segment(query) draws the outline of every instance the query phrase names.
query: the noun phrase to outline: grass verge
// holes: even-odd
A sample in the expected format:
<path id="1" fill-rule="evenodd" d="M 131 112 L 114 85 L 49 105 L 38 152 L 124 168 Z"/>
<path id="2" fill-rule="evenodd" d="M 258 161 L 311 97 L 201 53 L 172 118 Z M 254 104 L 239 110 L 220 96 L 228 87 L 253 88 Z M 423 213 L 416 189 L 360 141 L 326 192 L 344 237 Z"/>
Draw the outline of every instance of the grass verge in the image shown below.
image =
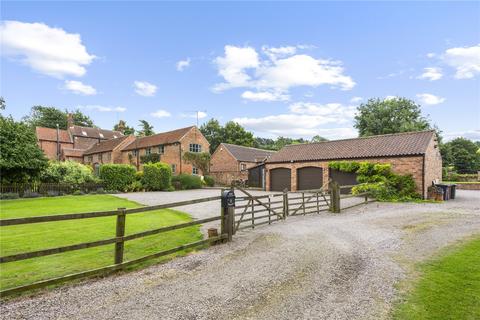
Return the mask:
<path id="1" fill-rule="evenodd" d="M 396 307 L 393 314 L 393 318 L 398 320 L 435 319 L 441 320 L 452 319 L 480 319 L 480 237 L 476 237 L 462 244 L 455 246 L 437 258 L 419 266 L 420 277 L 414 285 L 412 290 L 408 292 L 403 302 Z"/>
<path id="2" fill-rule="evenodd" d="M 3 256 L 20 253 L 115 237 L 116 216 L 97 218 L 40 223 L 25 225 L 0 227 L 0 255 Z M 114 256 L 114 244 L 74 251 L 48 256 L 7 263 L 0 265 L 0 286 L 2 290 L 42 280 L 101 267 L 113 264 Z M 108 195 L 86 195 L 31 199 L 8 200 L 0 201 L 0 219 L 11 218 L 111 210 L 121 207 L 129 208 L 140 207 L 138 203 Z M 147 255 L 199 240 L 203 238 L 198 225 L 125 242 L 124 261 L 135 259 Z M 191 221 L 190 215 L 177 211 L 166 209 L 127 215 L 126 222 L 126 235 L 175 224 Z M 180 252 L 170 256 L 151 260 L 136 267 L 141 267 L 162 261 L 185 252 Z"/>

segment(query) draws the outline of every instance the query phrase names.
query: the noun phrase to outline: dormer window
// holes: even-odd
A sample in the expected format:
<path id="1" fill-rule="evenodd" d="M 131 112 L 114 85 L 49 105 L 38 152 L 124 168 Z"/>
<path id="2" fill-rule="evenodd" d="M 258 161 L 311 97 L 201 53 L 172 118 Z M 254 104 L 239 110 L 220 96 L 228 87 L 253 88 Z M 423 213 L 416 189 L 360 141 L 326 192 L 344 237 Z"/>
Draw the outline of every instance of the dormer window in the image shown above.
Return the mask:
<path id="1" fill-rule="evenodd" d="M 87 132 L 86 131 L 82 131 L 82 135 L 87 136 Z"/>

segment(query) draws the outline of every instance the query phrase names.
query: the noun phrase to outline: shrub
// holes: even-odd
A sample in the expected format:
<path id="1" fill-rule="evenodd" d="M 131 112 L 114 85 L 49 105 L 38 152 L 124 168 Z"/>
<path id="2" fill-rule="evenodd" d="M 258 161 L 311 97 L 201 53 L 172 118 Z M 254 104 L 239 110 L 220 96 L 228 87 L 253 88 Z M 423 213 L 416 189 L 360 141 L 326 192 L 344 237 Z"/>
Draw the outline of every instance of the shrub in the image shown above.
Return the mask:
<path id="1" fill-rule="evenodd" d="M 97 188 L 96 193 L 99 194 L 105 194 L 106 193 L 104 189 L 102 188 Z"/>
<path id="2" fill-rule="evenodd" d="M 76 190 L 71 194 L 76 196 L 80 195 L 84 195 L 85 193 L 83 191 L 79 190 Z"/>
<path id="3" fill-rule="evenodd" d="M 123 164 L 105 164 L 100 167 L 100 177 L 104 184 L 105 189 L 111 191 L 121 191 L 123 192 L 127 190 L 129 185 L 131 185 L 135 180 L 136 174 L 136 170 L 134 166 Z"/>
<path id="4" fill-rule="evenodd" d="M 41 195 L 40 194 L 36 192 L 26 191 L 25 193 L 24 191 L 23 198 L 34 198 L 41 197 Z"/>
<path id="5" fill-rule="evenodd" d="M 171 168 L 168 164 L 159 162 L 157 163 L 149 163 L 144 165 L 143 177 L 142 182 L 146 190 L 167 190 L 171 185 L 172 173 Z"/>
<path id="6" fill-rule="evenodd" d="M 17 193 L 4 193 L 0 194 L 0 199 L 4 200 L 17 199 L 19 198 L 19 194 Z"/>
<path id="7" fill-rule="evenodd" d="M 135 177 L 136 181 L 142 181 L 143 177 L 144 176 L 143 171 L 137 171 Z"/>
<path id="8" fill-rule="evenodd" d="M 49 161 L 47 168 L 41 173 L 40 180 L 47 183 L 65 183 L 77 186 L 81 184 L 87 183 L 98 182 L 98 179 L 94 176 L 93 171 L 91 167 L 72 161 L 66 161 L 62 162 L 56 161 Z"/>
<path id="9" fill-rule="evenodd" d="M 178 175 L 173 177 L 172 180 L 173 186 L 178 190 L 198 189 L 202 188 L 202 181 L 200 177 L 198 176 L 186 174 L 180 174 Z"/>
<path id="10" fill-rule="evenodd" d="M 211 176 L 204 176 L 204 181 L 207 186 L 212 187 L 215 185 L 215 181 L 213 177 Z"/>
<path id="11" fill-rule="evenodd" d="M 161 157 L 160 154 L 156 153 L 152 153 L 147 155 L 144 155 L 140 156 L 140 162 L 144 164 L 149 163 L 156 163 L 160 162 Z"/>
<path id="12" fill-rule="evenodd" d="M 143 191 L 144 188 L 141 182 L 139 181 L 134 181 L 128 186 L 127 191 L 128 192 L 136 192 Z"/>

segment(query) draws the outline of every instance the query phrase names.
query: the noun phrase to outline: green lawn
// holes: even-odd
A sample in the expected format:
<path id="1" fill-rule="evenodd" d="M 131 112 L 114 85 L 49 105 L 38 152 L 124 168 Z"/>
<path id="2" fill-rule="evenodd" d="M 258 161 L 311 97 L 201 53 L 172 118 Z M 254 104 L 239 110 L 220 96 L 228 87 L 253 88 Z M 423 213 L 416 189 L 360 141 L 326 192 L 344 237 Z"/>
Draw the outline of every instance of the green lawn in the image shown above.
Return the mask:
<path id="1" fill-rule="evenodd" d="M 393 319 L 436 319 L 440 320 L 453 319 L 471 320 L 480 318 L 480 237 L 456 247 L 434 260 L 424 264 L 420 267 L 421 277 L 415 285 L 413 291 L 407 295 L 405 302 L 396 307 Z"/>
<path id="2" fill-rule="evenodd" d="M 24 225 L 0 227 L 0 255 L 2 256 L 109 238 L 115 237 L 116 216 L 96 218 L 31 224 Z M 0 265 L 0 287 L 4 289 L 64 275 L 96 268 L 113 264 L 114 254 L 114 244 L 14 262 L 5 263 Z M 5 219 L 9 218 L 111 210 L 121 207 L 129 208 L 140 207 L 137 203 L 109 195 L 85 195 L 30 199 L 8 200 L 0 201 L 0 218 Z M 202 239 L 202 235 L 198 225 L 129 241 L 125 243 L 124 262 L 146 255 Z M 191 221 L 190 216 L 184 213 L 168 209 L 128 215 L 126 221 L 126 235 L 175 224 Z M 141 265 L 156 263 L 167 258 L 158 258 Z"/>

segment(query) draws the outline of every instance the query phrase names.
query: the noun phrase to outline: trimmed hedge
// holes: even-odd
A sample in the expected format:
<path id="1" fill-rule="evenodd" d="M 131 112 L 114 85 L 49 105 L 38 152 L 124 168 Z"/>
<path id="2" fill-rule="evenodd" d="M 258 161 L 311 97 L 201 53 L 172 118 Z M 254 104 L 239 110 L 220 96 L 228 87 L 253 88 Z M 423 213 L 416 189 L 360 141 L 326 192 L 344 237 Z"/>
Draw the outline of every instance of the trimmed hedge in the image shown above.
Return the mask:
<path id="1" fill-rule="evenodd" d="M 136 171 L 135 167 L 131 165 L 121 164 L 105 164 L 100 167 L 99 175 L 102 180 L 104 184 L 105 189 L 109 191 L 121 191 L 123 192 L 128 191 L 129 186 L 135 181 L 136 177 Z"/>
<path id="2" fill-rule="evenodd" d="M 205 184 L 209 187 L 213 187 L 215 185 L 215 181 L 213 177 L 211 176 L 204 176 L 204 180 Z"/>
<path id="3" fill-rule="evenodd" d="M 179 174 L 179 175 L 172 177 L 172 183 L 176 190 L 198 189 L 202 188 L 202 181 L 200 177 L 195 175 L 183 174 Z"/>
<path id="4" fill-rule="evenodd" d="M 170 165 L 160 162 L 155 163 L 149 163 L 144 165 L 142 183 L 146 190 L 152 190 L 156 191 L 165 190 L 169 190 L 171 185 L 172 173 Z"/>

